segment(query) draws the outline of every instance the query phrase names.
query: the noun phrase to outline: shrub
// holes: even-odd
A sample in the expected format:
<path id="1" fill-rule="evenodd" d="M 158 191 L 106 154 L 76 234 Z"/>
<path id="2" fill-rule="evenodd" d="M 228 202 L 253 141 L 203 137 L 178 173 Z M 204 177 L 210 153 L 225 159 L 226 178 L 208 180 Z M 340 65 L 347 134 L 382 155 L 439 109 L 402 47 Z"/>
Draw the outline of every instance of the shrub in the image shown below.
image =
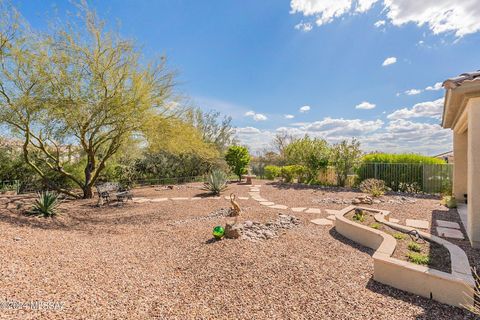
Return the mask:
<path id="1" fill-rule="evenodd" d="M 281 167 L 272 165 L 269 165 L 264 168 L 266 178 L 270 180 L 273 180 L 281 175 Z"/>
<path id="2" fill-rule="evenodd" d="M 285 182 L 292 182 L 295 178 L 299 180 L 301 183 L 302 179 L 302 178 L 306 171 L 305 167 L 304 167 L 300 165 L 292 165 L 288 166 L 285 166 L 281 168 L 281 175 Z"/>
<path id="3" fill-rule="evenodd" d="M 386 191 L 386 189 L 384 181 L 375 179 L 368 179 L 363 181 L 362 181 L 360 185 L 360 190 L 365 193 L 368 193 L 374 197 L 378 197 L 383 195 Z"/>
<path id="4" fill-rule="evenodd" d="M 353 173 L 358 167 L 360 163 L 360 159 L 362 154 L 360 147 L 360 143 L 356 139 L 352 139 L 351 143 L 345 140 L 333 146 L 331 152 L 331 164 L 335 166 L 337 178 L 337 182 L 340 186 L 344 187 L 346 184 L 348 179 L 348 175 Z"/>
<path id="5" fill-rule="evenodd" d="M 57 208 L 59 204 L 58 194 L 47 191 L 38 194 L 38 197 L 35 202 L 31 211 L 32 214 L 41 215 L 45 217 L 49 217 L 53 216 L 57 214 Z"/>
<path id="6" fill-rule="evenodd" d="M 375 229 L 380 229 L 381 225 L 378 223 L 372 223 L 370 227 L 371 227 Z"/>
<path id="7" fill-rule="evenodd" d="M 441 203 L 447 207 L 450 208 L 456 208 L 457 206 L 457 202 L 455 197 L 453 196 L 444 196 L 442 199 Z"/>
<path id="8" fill-rule="evenodd" d="M 395 233 L 394 232 L 393 237 L 398 240 L 402 240 L 406 238 L 405 234 L 401 233 Z"/>
<path id="9" fill-rule="evenodd" d="M 411 241 L 413 242 L 409 242 L 407 247 L 408 247 L 409 250 L 415 252 L 421 252 L 421 247 L 418 243 Z"/>
<path id="10" fill-rule="evenodd" d="M 250 161 L 250 156 L 247 148 L 242 146 L 233 146 L 229 147 L 225 156 L 225 159 L 230 168 L 232 172 L 238 176 L 240 181 L 242 174 L 246 173 L 246 169 Z"/>
<path id="11" fill-rule="evenodd" d="M 425 265 L 429 264 L 430 260 L 430 258 L 426 255 L 420 253 L 414 252 L 409 252 L 407 255 L 408 260 L 413 263 L 421 265 Z"/>
<path id="12" fill-rule="evenodd" d="M 209 191 L 214 194 L 218 195 L 227 188 L 227 176 L 223 171 L 216 169 L 215 169 L 207 176 L 207 180 L 204 185 L 203 190 Z"/>
<path id="13" fill-rule="evenodd" d="M 362 163 L 388 163 L 393 164 L 391 163 L 398 164 L 443 164 L 447 163 L 444 160 L 432 157 L 425 156 L 414 154 L 395 154 L 378 153 L 374 154 L 370 154 L 366 155 L 362 158 Z"/>
<path id="14" fill-rule="evenodd" d="M 360 222 L 364 222 L 365 218 L 364 213 L 364 211 L 360 209 L 355 209 L 355 214 L 354 212 L 353 220 L 359 221 Z"/>
<path id="15" fill-rule="evenodd" d="M 330 156 L 330 149 L 326 140 L 317 138 L 311 138 L 308 136 L 302 137 L 304 138 L 294 140 L 285 147 L 284 151 L 287 163 L 290 164 L 301 165 L 306 168 L 308 182 L 317 179 L 319 170 L 327 167 Z"/>
<path id="16" fill-rule="evenodd" d="M 418 193 L 422 192 L 422 188 L 420 186 L 417 182 L 409 183 L 402 182 L 398 183 L 397 191 L 408 193 Z"/>

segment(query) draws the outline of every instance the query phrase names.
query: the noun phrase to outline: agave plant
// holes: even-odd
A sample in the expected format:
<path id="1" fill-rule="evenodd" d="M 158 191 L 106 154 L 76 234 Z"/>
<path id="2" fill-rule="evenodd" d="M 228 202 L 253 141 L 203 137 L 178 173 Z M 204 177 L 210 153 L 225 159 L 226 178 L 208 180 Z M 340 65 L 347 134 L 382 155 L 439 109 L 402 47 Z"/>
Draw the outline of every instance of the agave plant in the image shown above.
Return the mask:
<path id="1" fill-rule="evenodd" d="M 217 169 L 213 169 L 207 177 L 207 180 L 204 185 L 203 190 L 209 191 L 214 194 L 218 195 L 227 188 L 227 175 L 222 171 Z"/>
<path id="2" fill-rule="evenodd" d="M 48 191 L 44 192 L 38 193 L 38 197 L 35 202 L 31 211 L 33 214 L 42 215 L 45 217 L 49 217 L 53 216 L 57 214 L 57 208 L 60 203 L 57 194 Z"/>

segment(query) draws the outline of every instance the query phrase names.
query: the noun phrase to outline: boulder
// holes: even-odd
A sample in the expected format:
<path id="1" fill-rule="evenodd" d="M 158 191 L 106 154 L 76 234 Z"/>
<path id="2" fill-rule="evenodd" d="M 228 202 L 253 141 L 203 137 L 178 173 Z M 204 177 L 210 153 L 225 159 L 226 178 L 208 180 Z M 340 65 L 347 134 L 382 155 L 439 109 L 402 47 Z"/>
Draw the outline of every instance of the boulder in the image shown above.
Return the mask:
<path id="1" fill-rule="evenodd" d="M 241 237 L 243 229 L 243 227 L 241 224 L 233 223 L 235 222 L 231 223 L 226 223 L 225 229 L 224 236 L 229 239 L 237 239 Z"/>

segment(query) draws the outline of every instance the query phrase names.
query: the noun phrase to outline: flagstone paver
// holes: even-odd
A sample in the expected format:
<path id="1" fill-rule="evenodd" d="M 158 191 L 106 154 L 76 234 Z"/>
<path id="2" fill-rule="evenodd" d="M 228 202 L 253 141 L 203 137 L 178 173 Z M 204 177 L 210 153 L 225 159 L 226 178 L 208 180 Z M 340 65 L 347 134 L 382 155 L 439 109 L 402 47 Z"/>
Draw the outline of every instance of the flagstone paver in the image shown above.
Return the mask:
<path id="1" fill-rule="evenodd" d="M 304 207 L 297 207 L 296 208 L 292 208 L 290 209 L 294 212 L 302 212 L 308 208 Z"/>
<path id="2" fill-rule="evenodd" d="M 247 200 L 250 198 L 248 197 L 238 197 L 239 200 Z"/>
<path id="3" fill-rule="evenodd" d="M 460 229 L 460 225 L 458 223 L 449 221 L 441 220 L 436 220 L 436 225 L 439 227 L 449 228 L 456 229 Z"/>
<path id="4" fill-rule="evenodd" d="M 273 205 L 269 206 L 270 208 L 279 209 L 288 209 L 288 207 L 284 205 L 280 205 L 276 204 L 278 205 Z"/>
<path id="5" fill-rule="evenodd" d="M 321 213 L 321 209 L 315 208 L 310 208 L 306 210 L 305 213 L 319 214 Z"/>
<path id="6" fill-rule="evenodd" d="M 334 215 L 330 215 L 326 217 L 328 218 L 326 219 L 332 220 L 330 221 L 335 221 L 336 220 L 336 216 Z"/>
<path id="7" fill-rule="evenodd" d="M 325 213 L 329 215 L 334 215 L 339 212 L 338 210 L 326 209 L 325 208 Z"/>
<path id="8" fill-rule="evenodd" d="M 203 198 L 199 197 L 192 197 L 191 200 L 200 200 Z"/>
<path id="9" fill-rule="evenodd" d="M 149 201 L 154 202 L 161 202 L 166 201 L 169 199 L 167 198 L 154 198 Z"/>
<path id="10" fill-rule="evenodd" d="M 399 219 L 391 218 L 389 218 L 389 222 L 395 223 L 399 223 L 401 221 Z"/>
<path id="11" fill-rule="evenodd" d="M 428 229 L 429 227 L 429 222 L 425 220 L 407 219 L 406 220 L 406 225 L 410 227 L 421 229 Z"/>
<path id="12" fill-rule="evenodd" d="M 176 201 L 190 200 L 189 199 L 188 197 L 174 197 L 172 198 L 171 199 L 171 200 Z"/>
<path id="13" fill-rule="evenodd" d="M 332 221 L 328 219 L 320 218 L 321 219 L 317 219 L 311 220 L 311 222 L 317 225 L 326 226 L 331 225 L 329 226 L 333 225 L 333 223 Z"/>
<path id="14" fill-rule="evenodd" d="M 261 190 L 257 188 L 251 188 L 250 191 L 253 192 L 258 192 Z"/>
<path id="15" fill-rule="evenodd" d="M 260 204 L 266 206 L 271 206 L 276 204 L 274 202 L 270 202 L 266 201 L 264 202 L 260 202 Z"/>
<path id="16" fill-rule="evenodd" d="M 436 230 L 437 230 L 437 234 L 441 237 L 443 237 L 455 239 L 464 239 L 463 233 L 460 230 L 442 227 L 437 227 Z"/>

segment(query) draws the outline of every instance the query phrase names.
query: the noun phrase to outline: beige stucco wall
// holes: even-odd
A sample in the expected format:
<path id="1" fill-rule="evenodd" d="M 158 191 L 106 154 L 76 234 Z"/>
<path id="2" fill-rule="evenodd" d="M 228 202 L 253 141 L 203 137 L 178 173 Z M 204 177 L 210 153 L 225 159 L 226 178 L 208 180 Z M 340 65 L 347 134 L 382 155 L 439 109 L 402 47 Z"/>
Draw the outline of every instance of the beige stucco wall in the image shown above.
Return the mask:
<path id="1" fill-rule="evenodd" d="M 467 163 L 468 149 L 468 136 L 467 132 L 458 133 L 454 131 L 453 140 L 453 145 L 455 158 L 453 184 L 453 193 L 457 201 L 464 201 L 464 194 L 467 194 L 467 173 L 468 167 Z"/>
<path id="2" fill-rule="evenodd" d="M 480 98 L 473 98 L 468 101 L 467 107 L 468 115 L 468 199 L 468 220 L 467 232 L 473 247 L 480 248 Z"/>

